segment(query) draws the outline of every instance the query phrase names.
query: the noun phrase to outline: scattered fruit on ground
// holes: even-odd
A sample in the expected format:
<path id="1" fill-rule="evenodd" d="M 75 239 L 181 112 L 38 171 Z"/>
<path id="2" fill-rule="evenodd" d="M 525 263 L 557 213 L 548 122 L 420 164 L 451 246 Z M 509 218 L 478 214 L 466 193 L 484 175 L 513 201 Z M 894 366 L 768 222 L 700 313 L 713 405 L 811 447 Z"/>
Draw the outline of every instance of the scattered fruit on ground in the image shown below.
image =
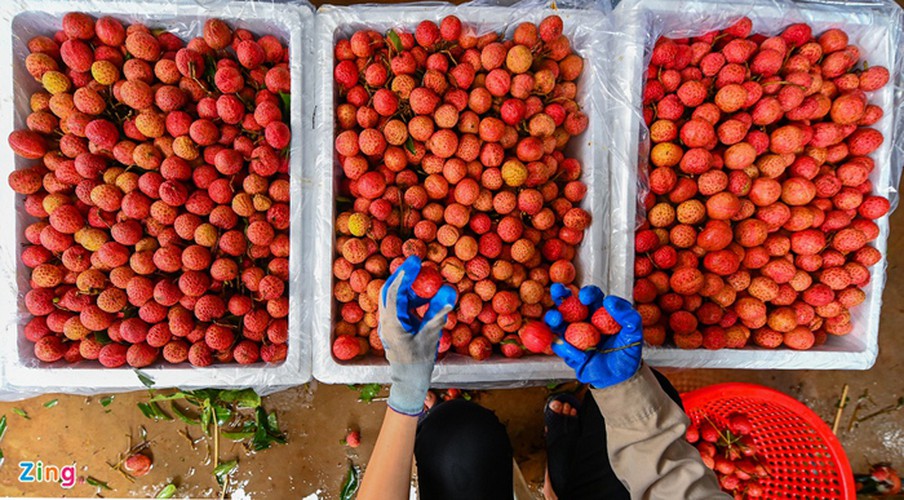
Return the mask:
<path id="1" fill-rule="evenodd" d="M 346 436 L 342 442 L 342 444 L 349 447 L 354 449 L 359 447 L 361 443 L 361 438 L 360 431 L 356 430 L 349 430 Z"/>
<path id="2" fill-rule="evenodd" d="M 122 464 L 122 469 L 131 476 L 136 477 L 140 477 L 146 475 L 150 470 L 153 464 L 151 459 L 148 455 L 141 453 L 135 453 L 125 459 Z"/>

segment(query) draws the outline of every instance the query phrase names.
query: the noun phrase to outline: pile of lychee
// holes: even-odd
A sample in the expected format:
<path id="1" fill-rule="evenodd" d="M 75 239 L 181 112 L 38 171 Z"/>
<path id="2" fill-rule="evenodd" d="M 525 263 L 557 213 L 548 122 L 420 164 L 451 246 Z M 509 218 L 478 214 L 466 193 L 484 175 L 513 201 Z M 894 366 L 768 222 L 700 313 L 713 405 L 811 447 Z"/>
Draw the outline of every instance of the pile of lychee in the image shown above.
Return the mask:
<path id="1" fill-rule="evenodd" d="M 337 199 L 334 274 L 335 321 L 333 355 L 343 361 L 369 352 L 383 354 L 377 330 L 379 294 L 385 280 L 407 256 L 417 255 L 425 262 L 422 270 L 458 288 L 458 307 L 449 315 L 439 346 L 440 354 L 451 350 L 481 360 L 488 358 L 496 348 L 507 357 L 523 354 L 517 334 L 527 319 L 539 319 L 551 304 L 547 287 L 552 282 L 571 283 L 575 277 L 574 257 L 592 217 L 580 206 L 587 188 L 581 180 L 582 164 L 564 153 L 571 140 L 588 128 L 588 118 L 575 101 L 584 62 L 563 33 L 563 19 L 551 15 L 538 24 L 520 23 L 507 40 L 494 31 L 483 34 L 450 15 L 437 24 L 430 20 L 419 23 L 413 33 L 396 28 L 383 33 L 363 29 L 335 44 L 335 133 L 336 167 L 341 179 Z"/>
<path id="2" fill-rule="evenodd" d="M 734 412 L 725 417 L 725 425 L 719 426 L 705 414 L 699 423 L 690 425 L 686 431 L 686 439 L 697 448 L 705 465 L 714 471 L 722 490 L 732 495 L 737 499 L 760 498 L 765 496 L 764 480 L 771 476 L 770 468 L 758 448 L 752 435 L 753 425 L 748 416 L 742 413 Z"/>
<path id="3" fill-rule="evenodd" d="M 778 36 L 751 35 L 751 20 L 745 17 L 727 29 L 688 39 L 659 39 L 653 49 L 644 91 L 644 116 L 650 130 L 649 193 L 644 200 L 647 220 L 636 233 L 634 301 L 643 319 L 645 340 L 653 346 L 670 342 L 683 349 L 741 348 L 748 345 L 805 349 L 825 343 L 830 336 L 849 334 L 854 328 L 850 311 L 864 301 L 871 268 L 883 257 L 870 243 L 880 235 L 876 221 L 888 213 L 889 201 L 876 193 L 869 176 L 879 166 L 870 155 L 883 143 L 883 133 L 871 127 L 883 117 L 884 110 L 868 100 L 889 81 L 888 69 L 861 61 L 860 51 L 839 28 L 815 34 L 807 24 L 792 24 Z"/>
<path id="4" fill-rule="evenodd" d="M 202 35 L 185 43 L 172 33 L 138 23 L 126 26 L 113 17 L 94 18 L 76 11 L 62 17 L 62 31 L 30 39 L 24 66 L 41 88 L 31 95 L 26 127 L 9 135 L 9 146 L 26 161 L 8 179 L 13 190 L 24 195 L 24 210 L 29 216 L 20 258 L 30 272 L 29 290 L 22 290 L 23 307 L 31 314 L 23 333 L 34 345 L 35 356 L 43 362 L 97 360 L 105 367 L 143 367 L 160 360 L 204 366 L 217 362 L 278 362 L 285 359 L 288 339 L 289 211 L 290 194 L 288 174 L 289 117 L 285 108 L 290 85 L 287 48 L 275 37 L 232 28 L 218 18 L 205 21 Z"/>

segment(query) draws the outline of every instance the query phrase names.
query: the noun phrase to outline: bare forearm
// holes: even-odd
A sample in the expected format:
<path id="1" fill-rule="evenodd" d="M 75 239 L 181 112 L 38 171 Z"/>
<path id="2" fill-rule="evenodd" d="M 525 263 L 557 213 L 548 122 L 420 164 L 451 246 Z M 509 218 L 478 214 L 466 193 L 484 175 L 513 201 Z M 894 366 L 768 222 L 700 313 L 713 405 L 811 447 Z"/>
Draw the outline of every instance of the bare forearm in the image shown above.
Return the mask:
<path id="1" fill-rule="evenodd" d="M 373 452 L 369 461 L 358 497 L 360 500 L 377 499 L 409 499 L 412 461 L 417 423 L 417 417 L 402 415 L 388 408 Z"/>

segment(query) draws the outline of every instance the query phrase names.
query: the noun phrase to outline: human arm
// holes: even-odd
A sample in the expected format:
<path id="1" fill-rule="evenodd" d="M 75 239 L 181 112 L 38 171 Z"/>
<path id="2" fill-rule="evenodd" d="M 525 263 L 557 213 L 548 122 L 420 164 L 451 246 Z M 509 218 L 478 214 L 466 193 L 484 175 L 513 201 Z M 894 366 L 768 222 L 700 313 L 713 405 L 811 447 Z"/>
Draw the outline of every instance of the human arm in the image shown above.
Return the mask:
<path id="1" fill-rule="evenodd" d="M 418 419 L 414 416 L 400 414 L 388 407 L 372 454 L 369 461 L 357 498 L 361 500 L 376 499 L 408 499 L 409 495 L 413 452 Z"/>
<path id="2" fill-rule="evenodd" d="M 603 389 L 592 389 L 591 393 L 605 418 L 607 444 L 611 466 L 630 492 L 633 499 L 675 499 L 731 498 L 720 490 L 714 473 L 704 465 L 697 450 L 684 439 L 689 419 L 679 406 L 664 392 L 649 367 L 643 365 L 631 379 Z"/>
<path id="3" fill-rule="evenodd" d="M 591 393 L 605 418 L 608 451 L 612 468 L 630 492 L 633 499 L 673 499 L 730 498 L 720 490 L 714 474 L 703 463 L 696 449 L 684 440 L 689 420 L 679 406 L 664 392 L 650 369 L 641 363 L 642 337 L 641 318 L 628 301 L 610 296 L 602 300 L 602 305 L 622 329 L 617 335 L 605 336 L 596 350 L 588 352 L 580 351 L 558 338 L 553 344 L 553 350 L 575 369 L 579 381 L 591 384 Z M 592 310 L 594 301 L 598 302 L 599 295 L 582 291 L 580 298 L 588 297 L 587 304 Z"/>
<path id="4" fill-rule="evenodd" d="M 449 286 L 444 284 L 429 302 L 416 296 L 410 288 L 422 267 L 418 257 L 410 257 L 388 278 L 381 291 L 379 333 L 391 371 L 391 384 L 387 411 L 372 455 L 366 470 L 358 499 L 407 499 L 409 495 L 411 468 L 418 417 L 422 411 L 435 362 L 438 343 L 443 325 L 456 300 L 456 292 Z M 428 307 L 423 319 L 417 317 L 412 310 L 428 303 Z"/>

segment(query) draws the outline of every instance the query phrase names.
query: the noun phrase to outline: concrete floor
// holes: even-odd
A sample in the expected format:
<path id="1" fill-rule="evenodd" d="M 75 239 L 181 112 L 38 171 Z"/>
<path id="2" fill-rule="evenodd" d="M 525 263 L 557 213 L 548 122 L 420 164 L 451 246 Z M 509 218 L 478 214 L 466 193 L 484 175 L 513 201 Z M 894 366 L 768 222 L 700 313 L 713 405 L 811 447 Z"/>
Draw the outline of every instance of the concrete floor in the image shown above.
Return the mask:
<path id="1" fill-rule="evenodd" d="M 180 432 L 187 429 L 192 437 L 200 437 L 200 431 L 181 422 L 152 422 L 139 413 L 135 403 L 148 399 L 146 391 L 118 395 L 106 409 L 100 403 L 101 397 L 47 395 L 14 403 L 0 403 L 0 415 L 6 415 L 10 425 L 0 445 L 6 459 L 0 470 L 0 496 L 94 496 L 96 488 L 83 483 L 66 492 L 54 483 L 24 484 L 17 481 L 20 460 L 31 460 L 60 466 L 76 462 L 80 476 L 91 476 L 107 482 L 113 490 L 101 492 L 106 496 L 152 497 L 168 482 L 177 485 L 179 496 L 218 497 L 220 492 L 213 478 L 206 441 L 200 441 L 194 449 Z M 386 406 L 382 402 L 359 403 L 356 392 L 344 387 L 314 383 L 265 397 L 265 407 L 277 412 L 290 441 L 286 445 L 251 454 L 228 441 L 221 445 L 220 460 L 239 459 L 239 467 L 229 493 L 247 494 L 254 498 L 300 498 L 315 492 L 319 498 L 336 498 L 350 459 L 359 465 L 367 462 Z M 802 400 L 830 424 L 844 384 L 849 384 L 852 404 L 867 388 L 875 403 L 866 412 L 891 404 L 904 394 L 904 358 L 899 351 L 904 323 L 904 209 L 892 215 L 888 273 L 880 335 L 880 356 L 874 368 L 865 372 L 839 371 L 777 371 L 699 370 L 666 371 L 668 376 L 681 391 L 723 381 L 747 381 L 774 387 Z M 525 476 L 536 488 L 542 477 L 544 461 L 541 407 L 549 392 L 544 387 L 485 391 L 478 393 L 479 402 L 496 411 L 508 429 Z M 839 434 L 855 471 L 865 471 L 870 463 L 889 461 L 904 467 L 904 410 L 877 417 L 850 431 L 846 430 L 854 404 L 843 412 Z M 127 446 L 128 435 L 138 435 L 140 425 L 146 426 L 155 465 L 149 474 L 131 483 L 108 467 Z M 350 427 L 361 429 L 362 445 L 354 451 L 339 444 Z M 43 403 L 58 398 L 58 405 L 46 409 Z M 26 411 L 29 420 L 13 412 L 14 407 Z"/>

